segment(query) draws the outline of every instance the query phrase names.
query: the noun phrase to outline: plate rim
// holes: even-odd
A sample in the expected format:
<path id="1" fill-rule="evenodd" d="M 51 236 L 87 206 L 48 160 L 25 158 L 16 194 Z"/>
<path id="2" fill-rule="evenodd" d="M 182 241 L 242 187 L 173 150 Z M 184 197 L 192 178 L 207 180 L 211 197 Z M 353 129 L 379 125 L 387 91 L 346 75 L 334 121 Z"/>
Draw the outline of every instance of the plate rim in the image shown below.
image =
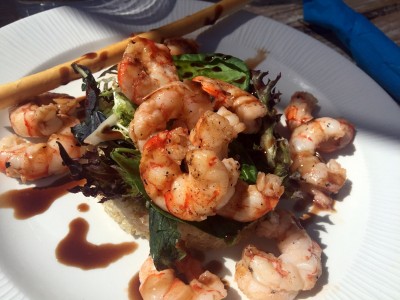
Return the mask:
<path id="1" fill-rule="evenodd" d="M 31 23 L 39 22 L 37 21 L 42 19 L 43 17 L 52 18 L 59 14 L 75 12 L 74 9 L 62 7 L 59 7 L 27 18 L 16 22 L 0 29 L 0 36 L 8 31 L 13 33 L 20 28 L 20 24 L 24 24 L 24 26 L 31 25 Z M 361 75 L 359 76 L 365 76 L 367 81 L 375 83 L 377 88 L 382 96 L 382 100 L 387 107 L 395 109 L 395 113 L 397 105 L 392 105 L 390 101 L 394 102 L 386 92 L 381 88 L 371 79 L 364 72 L 354 65 L 352 65 L 352 68 L 357 68 Z M 321 44 L 322 47 L 325 47 L 334 53 L 339 54 L 325 45 L 301 32 L 297 31 L 297 33 L 303 34 L 305 38 L 309 38 L 309 39 Z M 16 297 L 23 297 L 18 294 L 18 289 L 11 288 L 7 295 L 11 295 L 11 293 L 16 293 Z M 4 287 L 3 283 L 5 282 L 2 276 L 4 276 L 0 268 L 0 292 L 3 286 Z M 285 26 L 291 30 L 295 30 L 286 25 L 277 22 L 265 17 L 261 17 L 271 22 L 275 22 L 281 26 Z M 113 31 L 109 32 L 110 38 L 112 38 Z M 400 122 L 397 122 L 394 127 L 399 126 Z M 178 3 L 184 0 L 177 0 Z M 199 6 L 206 5 L 206 3 L 204 3 Z M 341 56 L 339 56 L 346 60 L 347 59 Z M 395 143 L 394 146 L 399 145 Z M 396 111 L 399 112 L 399 110 Z"/>

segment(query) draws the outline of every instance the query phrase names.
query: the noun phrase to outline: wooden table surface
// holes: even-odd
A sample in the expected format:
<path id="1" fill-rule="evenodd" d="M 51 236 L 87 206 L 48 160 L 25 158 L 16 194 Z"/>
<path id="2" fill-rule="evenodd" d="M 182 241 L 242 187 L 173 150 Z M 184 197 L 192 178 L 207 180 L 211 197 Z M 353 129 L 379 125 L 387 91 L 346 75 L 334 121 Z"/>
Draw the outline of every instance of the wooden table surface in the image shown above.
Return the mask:
<path id="1" fill-rule="evenodd" d="M 331 32 L 305 23 L 303 19 L 302 0 L 259 0 L 254 2 L 245 10 L 261 15 L 265 16 L 300 30 L 308 34 L 335 49 L 340 53 L 349 58 L 349 56 L 339 40 Z M 400 47 L 400 0 L 345 0 L 346 4 L 356 11 L 362 14 L 374 24 Z"/>

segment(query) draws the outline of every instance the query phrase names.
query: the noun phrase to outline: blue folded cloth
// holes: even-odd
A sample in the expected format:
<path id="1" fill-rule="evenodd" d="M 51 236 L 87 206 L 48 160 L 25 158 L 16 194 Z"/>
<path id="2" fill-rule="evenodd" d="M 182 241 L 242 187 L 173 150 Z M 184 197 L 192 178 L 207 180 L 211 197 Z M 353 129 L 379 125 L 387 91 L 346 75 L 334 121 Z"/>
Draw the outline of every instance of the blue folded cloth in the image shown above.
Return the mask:
<path id="1" fill-rule="evenodd" d="M 357 65 L 362 69 L 379 84 L 393 97 L 396 102 L 400 103 L 400 48 L 381 31 L 367 19 L 362 15 L 356 12 L 349 7 L 341 0 L 303 0 L 303 6 L 304 20 L 309 23 L 314 24 L 332 30 L 348 49 Z"/>

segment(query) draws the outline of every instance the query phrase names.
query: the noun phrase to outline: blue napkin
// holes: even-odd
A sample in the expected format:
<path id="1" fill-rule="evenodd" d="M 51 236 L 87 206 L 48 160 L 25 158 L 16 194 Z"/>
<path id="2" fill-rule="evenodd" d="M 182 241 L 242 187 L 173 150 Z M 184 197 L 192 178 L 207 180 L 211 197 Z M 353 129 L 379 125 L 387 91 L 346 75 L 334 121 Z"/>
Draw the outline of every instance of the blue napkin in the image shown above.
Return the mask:
<path id="1" fill-rule="evenodd" d="M 362 15 L 354 11 L 341 0 L 303 0 L 303 6 L 304 20 L 309 23 L 314 24 L 332 30 L 348 49 L 357 65 L 362 69 L 379 84 L 394 98 L 396 102 L 400 103 L 400 47 L 398 46 L 368 20 Z"/>

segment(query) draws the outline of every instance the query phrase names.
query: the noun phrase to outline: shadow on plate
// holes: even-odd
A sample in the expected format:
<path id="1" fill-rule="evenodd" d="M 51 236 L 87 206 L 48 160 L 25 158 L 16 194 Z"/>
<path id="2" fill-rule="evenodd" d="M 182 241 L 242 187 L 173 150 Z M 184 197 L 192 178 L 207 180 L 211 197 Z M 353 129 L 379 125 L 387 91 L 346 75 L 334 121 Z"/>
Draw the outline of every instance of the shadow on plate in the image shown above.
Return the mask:
<path id="1" fill-rule="evenodd" d="M 156 23 L 166 17 L 172 10 L 176 4 L 176 0 L 150 0 L 142 1 L 144 0 L 136 1 L 106 0 L 100 1 L 96 0 L 94 1 L 81 1 L 69 2 L 69 6 L 76 8 L 86 13 L 91 14 L 107 22 L 114 23 L 122 23 L 126 25 L 144 25 Z"/>
<path id="2" fill-rule="evenodd" d="M 223 19 L 216 24 L 200 33 L 196 39 L 199 44 L 204 52 L 215 52 L 221 40 L 226 36 L 230 34 L 254 18 L 255 16 L 254 14 L 247 12 L 241 11 L 232 15 L 228 18 Z"/>

